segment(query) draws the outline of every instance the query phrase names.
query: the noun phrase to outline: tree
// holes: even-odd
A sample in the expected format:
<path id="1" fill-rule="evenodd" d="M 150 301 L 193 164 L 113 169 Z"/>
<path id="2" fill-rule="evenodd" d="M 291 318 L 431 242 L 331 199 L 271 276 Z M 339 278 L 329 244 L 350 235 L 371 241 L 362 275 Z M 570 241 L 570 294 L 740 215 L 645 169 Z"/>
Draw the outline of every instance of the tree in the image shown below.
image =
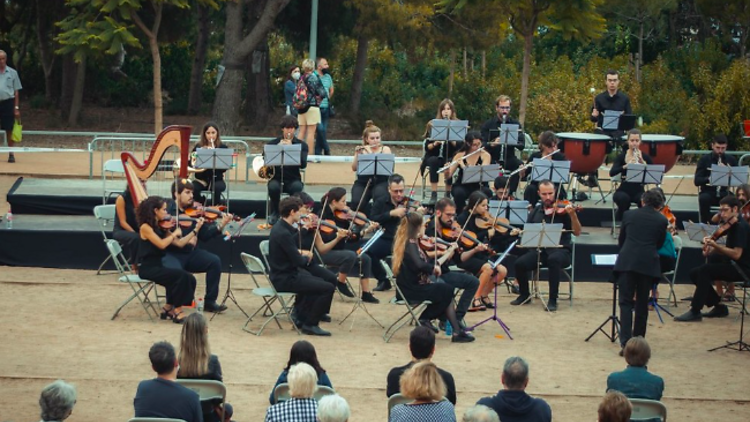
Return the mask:
<path id="1" fill-rule="evenodd" d="M 541 27 L 559 31 L 567 38 L 592 39 L 600 37 L 605 29 L 605 20 L 596 10 L 604 0 L 439 0 L 437 4 L 441 11 L 449 13 L 457 13 L 461 8 L 474 3 L 478 6 L 487 6 L 490 2 L 494 2 L 503 9 L 507 17 L 511 27 L 524 41 L 524 49 L 519 114 L 519 121 L 524 124 L 528 98 L 529 80 L 533 47 L 533 39 Z"/>
<path id="2" fill-rule="evenodd" d="M 742 58 L 746 58 L 747 47 L 750 29 L 750 1 L 746 0 L 727 0 L 718 5 L 715 1 L 705 0 L 697 0 L 697 5 L 702 14 L 711 18 L 715 19 L 724 31 L 727 37 L 735 38 L 739 49 L 738 56 Z"/>
<path id="3" fill-rule="evenodd" d="M 202 98 L 202 93 L 203 71 L 205 67 L 210 34 L 209 7 L 200 4 L 196 7 L 197 21 L 197 32 L 193 63 L 191 73 L 187 110 L 188 114 L 197 114 L 201 108 Z"/>

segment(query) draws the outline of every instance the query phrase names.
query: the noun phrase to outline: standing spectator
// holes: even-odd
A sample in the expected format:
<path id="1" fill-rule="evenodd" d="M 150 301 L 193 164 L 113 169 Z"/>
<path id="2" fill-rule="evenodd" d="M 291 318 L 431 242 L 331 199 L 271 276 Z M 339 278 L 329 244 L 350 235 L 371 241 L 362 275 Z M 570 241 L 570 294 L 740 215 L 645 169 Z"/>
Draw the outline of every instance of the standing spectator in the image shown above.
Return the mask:
<path id="1" fill-rule="evenodd" d="M 292 366 L 289 371 L 289 388 L 291 399 L 271 406 L 266 413 L 265 422 L 316 422 L 317 407 L 317 403 L 313 396 L 316 387 L 317 377 L 315 369 L 306 363 L 299 363 Z"/>
<path id="2" fill-rule="evenodd" d="M 490 408 L 486 406 L 477 404 L 467 409 L 463 415 L 462 422 L 500 422 L 499 418 L 496 412 Z"/>
<path id="3" fill-rule="evenodd" d="M 499 391 L 497 395 L 480 399 L 477 404 L 485 405 L 493 409 L 503 422 L 548 422 L 552 420 L 551 408 L 543 399 L 530 396 L 525 391 L 529 381 L 529 365 L 523 357 L 513 356 L 505 361 L 501 380 L 504 388 Z"/>
<path id="4" fill-rule="evenodd" d="M 70 417 L 77 399 L 77 393 L 75 387 L 62 380 L 58 380 L 46 386 L 42 391 L 39 401 L 41 412 L 41 422 L 62 421 Z"/>
<path id="5" fill-rule="evenodd" d="M 327 142 L 327 128 L 332 107 L 330 102 L 334 93 L 334 87 L 333 80 L 330 74 L 328 62 L 326 58 L 321 57 L 317 59 L 317 75 L 326 91 L 327 97 L 322 99 L 320 106 L 321 121 L 316 130 L 316 139 L 314 151 L 315 155 L 331 155 L 329 146 Z"/>
<path id="6" fill-rule="evenodd" d="M 607 379 L 607 391 L 619 391 L 629 398 L 635 398 L 653 400 L 657 401 L 661 400 L 664 388 L 664 380 L 660 377 L 647 371 L 647 365 L 651 356 L 651 350 L 649 345 L 645 338 L 638 336 L 629 339 L 624 348 L 624 356 L 628 366 L 624 371 L 611 373 Z"/>
<path id="7" fill-rule="evenodd" d="M 293 98 L 296 88 L 296 84 L 299 79 L 301 75 L 299 66 L 295 65 L 290 68 L 286 81 L 284 85 L 285 103 L 286 111 L 286 115 L 297 117 L 298 113 L 297 109 L 293 105 Z"/>
<path id="8" fill-rule="evenodd" d="M 314 62 L 310 59 L 305 59 L 302 64 L 302 72 L 301 81 L 305 84 L 307 91 L 307 107 L 299 110 L 298 119 L 300 139 L 304 140 L 308 146 L 308 151 L 314 151 L 314 144 L 317 125 L 321 123 L 320 103 L 327 95 L 326 91 L 317 75 L 314 71 Z"/>
<path id="9" fill-rule="evenodd" d="M 7 65 L 7 53 L 0 49 L 0 130 L 5 130 L 7 142 L 9 147 L 13 147 L 12 132 L 14 121 L 21 118 L 20 107 L 20 99 L 18 91 L 22 89 L 21 81 L 16 70 Z M 15 158 L 14 153 L 10 151 L 8 161 L 10 163 L 15 163 Z"/>
<path id="10" fill-rule="evenodd" d="M 632 412 L 632 406 L 626 396 L 619 392 L 614 391 L 606 394 L 598 409 L 598 422 L 629 422 Z"/>
<path id="11" fill-rule="evenodd" d="M 328 395 L 320 399 L 318 403 L 317 418 L 319 422 L 347 422 L 350 416 L 350 409 L 346 400 L 337 394 L 332 395 Z"/>
<path id="12" fill-rule="evenodd" d="M 154 343 L 149 352 L 149 357 L 152 367 L 157 374 L 157 378 L 140 382 L 134 399 L 135 417 L 149 417 L 182 419 L 188 422 L 203 422 L 202 412 L 199 395 L 195 392 L 183 386 L 176 382 L 179 364 L 173 346 L 165 341 Z"/>
<path id="13" fill-rule="evenodd" d="M 430 421 L 456 422 L 455 411 L 453 404 L 443 399 L 446 393 L 446 386 L 437 370 L 437 366 L 433 362 L 423 361 L 414 365 L 404 373 L 400 380 L 400 388 L 402 396 L 414 400 L 412 403 L 395 405 L 391 410 L 389 422 L 426 422 Z"/>

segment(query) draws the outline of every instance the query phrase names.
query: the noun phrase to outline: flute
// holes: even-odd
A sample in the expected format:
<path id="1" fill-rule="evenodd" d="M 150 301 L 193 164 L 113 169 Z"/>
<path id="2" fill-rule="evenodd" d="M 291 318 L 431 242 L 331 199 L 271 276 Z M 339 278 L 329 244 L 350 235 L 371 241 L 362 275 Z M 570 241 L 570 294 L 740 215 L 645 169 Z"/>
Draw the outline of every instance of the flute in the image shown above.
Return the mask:
<path id="1" fill-rule="evenodd" d="M 439 173 L 444 171 L 448 169 L 455 164 L 457 164 L 460 160 L 455 160 L 453 161 L 447 165 L 441 168 L 437 171 Z M 484 147 L 480 147 L 479 149 L 469 154 L 462 157 L 461 160 L 465 159 L 484 150 L 485 149 Z"/>

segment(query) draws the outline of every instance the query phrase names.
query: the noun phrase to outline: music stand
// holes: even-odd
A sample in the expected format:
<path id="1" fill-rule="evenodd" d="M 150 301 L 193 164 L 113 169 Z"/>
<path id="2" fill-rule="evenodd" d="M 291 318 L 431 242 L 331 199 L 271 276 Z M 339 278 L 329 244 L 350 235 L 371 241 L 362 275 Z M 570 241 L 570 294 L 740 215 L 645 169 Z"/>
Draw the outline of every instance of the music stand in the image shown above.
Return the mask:
<path id="1" fill-rule="evenodd" d="M 713 164 L 710 169 L 711 170 L 710 183 L 713 186 L 728 187 L 736 187 L 749 182 L 748 181 L 749 172 L 747 166 L 739 166 L 735 167 L 725 166 L 721 166 L 717 164 Z"/>
<path id="2" fill-rule="evenodd" d="M 340 321 L 339 325 L 343 324 L 356 310 L 360 308 L 363 309 L 366 314 L 382 328 L 385 328 L 369 311 L 362 299 L 362 290 L 361 283 L 358 283 L 360 287 L 357 297 L 351 311 Z M 357 255 L 360 262 L 360 280 L 362 275 L 361 267 L 362 265 L 361 255 L 367 252 L 367 251 L 383 234 L 385 230 L 381 228 L 360 248 L 357 251 Z M 350 328 L 350 332 L 353 328 L 355 319 L 353 316 Z"/>
<path id="3" fill-rule="evenodd" d="M 568 182 L 570 171 L 571 161 L 557 161 L 534 158 L 533 163 L 531 179 L 537 182 L 544 180 L 549 180 L 556 184 L 562 184 Z"/>
<path id="4" fill-rule="evenodd" d="M 624 182 L 627 182 L 639 184 L 654 184 L 658 185 L 662 183 L 665 170 L 665 165 L 661 164 L 651 164 L 653 165 L 633 163 L 632 164 L 628 164 L 628 166 Z"/>
<path id="5" fill-rule="evenodd" d="M 232 261 L 233 253 L 233 248 L 236 241 L 241 235 L 246 226 L 255 219 L 255 213 L 252 214 L 244 218 L 236 228 L 231 232 L 227 230 L 224 237 L 224 241 L 231 241 L 230 246 L 230 252 L 229 269 L 227 279 L 227 289 L 224 297 L 220 305 L 221 307 L 226 303 L 227 299 L 231 299 L 244 315 L 249 318 L 249 316 L 239 304 L 235 296 L 231 287 L 231 279 L 233 267 Z M 211 322 L 218 313 L 216 313 L 210 318 Z"/>
<path id="6" fill-rule="evenodd" d="M 719 226 L 703 223 L 695 223 L 687 221 L 683 221 L 683 226 L 687 234 L 689 239 L 696 242 L 702 242 L 704 238 L 710 237 L 715 233 Z M 717 244 L 726 244 L 726 237 L 721 237 L 715 240 Z"/>
<path id="7" fill-rule="evenodd" d="M 522 130 L 519 124 L 502 123 L 498 129 L 489 129 L 489 138 L 492 139 L 498 138 L 499 140 L 501 149 L 500 154 L 500 159 L 504 162 L 506 151 L 506 146 L 512 147 L 516 147 L 525 145 L 525 140 L 521 141 L 521 136 Z M 492 137 L 494 133 L 496 136 Z"/>
<path id="8" fill-rule="evenodd" d="M 290 145 L 264 145 L 265 166 L 281 167 L 281 178 L 282 190 L 284 185 L 284 172 L 283 167 L 288 166 L 301 166 L 301 144 L 294 144 Z"/>
<path id="9" fill-rule="evenodd" d="M 560 248 L 560 241 L 564 228 L 562 223 L 543 223 L 528 223 L 524 224 L 521 240 L 519 247 L 524 248 L 535 248 L 537 255 L 537 279 L 539 278 L 541 265 L 541 250 L 544 248 Z M 539 280 L 533 280 L 533 292 L 523 303 L 529 302 L 533 298 L 537 298 L 541 300 L 546 310 L 549 311 L 547 304 L 539 288 Z"/>
<path id="10" fill-rule="evenodd" d="M 363 154 L 358 156 L 357 171 L 357 176 L 391 176 L 393 173 L 395 165 L 395 155 L 391 154 Z"/>
<path id="11" fill-rule="evenodd" d="M 507 335 L 509 339 L 513 340 L 509 327 L 498 317 L 497 312 L 498 307 L 497 304 L 497 287 L 494 290 L 494 311 L 493 315 L 466 329 L 466 331 L 473 331 L 477 327 L 485 323 L 493 320 L 497 322 Z M 488 261 L 493 269 L 494 270 L 498 266 L 499 266 L 509 253 L 514 247 L 519 240 L 516 240 L 504 251 L 499 258 L 494 261 Z"/>
<path id="12" fill-rule="evenodd" d="M 634 128 L 638 116 L 631 114 L 626 114 L 622 111 L 604 110 L 602 117 L 602 130 L 609 131 L 627 131 Z"/>
<path id="13" fill-rule="evenodd" d="M 234 149 L 228 148 L 196 148 L 196 157 L 195 168 L 197 169 L 228 170 L 233 168 L 233 163 Z M 213 194 L 216 180 L 216 173 L 215 170 L 212 174 L 211 189 L 212 204 L 216 204 L 216 199 Z"/>
<path id="14" fill-rule="evenodd" d="M 587 342 L 596 334 L 599 332 L 603 333 L 613 344 L 620 335 L 620 330 L 621 324 L 618 316 L 617 315 L 617 300 L 618 282 L 611 276 L 610 281 L 613 285 L 612 308 L 611 313 L 605 321 L 596 328 L 585 340 Z M 596 267 L 609 268 L 613 268 L 617 258 L 617 254 L 601 255 L 592 254 L 592 265 Z M 604 328 L 611 320 L 611 332 L 607 333 Z"/>
<path id="15" fill-rule="evenodd" d="M 489 210 L 491 215 L 509 219 L 510 225 L 522 225 L 526 223 L 528 212 L 528 208 L 529 204 L 528 201 L 522 200 L 509 201 L 491 200 L 489 203 Z"/>
<path id="16" fill-rule="evenodd" d="M 434 141 L 463 141 L 469 126 L 468 120 L 434 119 L 430 121 L 431 124 L 430 139 Z"/>
<path id="17" fill-rule="evenodd" d="M 497 177 L 500 171 L 500 168 L 498 164 L 489 164 L 491 165 L 475 166 L 468 166 L 463 169 L 462 184 L 485 183 L 492 181 Z"/>

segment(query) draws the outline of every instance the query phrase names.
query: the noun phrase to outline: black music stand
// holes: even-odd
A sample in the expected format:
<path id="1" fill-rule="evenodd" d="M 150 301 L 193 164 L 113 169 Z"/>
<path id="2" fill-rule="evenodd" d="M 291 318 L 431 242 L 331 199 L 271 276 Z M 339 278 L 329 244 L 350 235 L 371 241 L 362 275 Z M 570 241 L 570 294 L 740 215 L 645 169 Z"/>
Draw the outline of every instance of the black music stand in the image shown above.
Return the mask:
<path id="1" fill-rule="evenodd" d="M 712 186 L 723 187 L 736 187 L 746 183 L 748 183 L 749 171 L 748 166 L 738 166 L 734 167 L 728 166 L 721 166 L 717 164 L 713 164 L 710 169 L 711 170 L 710 183 Z"/>
<path id="2" fill-rule="evenodd" d="M 539 182 L 543 180 L 549 180 L 554 183 L 560 185 L 567 182 L 569 180 L 571 161 L 558 161 L 534 158 L 531 179 L 533 181 Z"/>
<path id="3" fill-rule="evenodd" d="M 233 249 L 237 238 L 241 236 L 242 232 L 247 225 L 255 219 L 255 212 L 243 219 L 237 227 L 231 232 L 227 231 L 224 237 L 224 241 L 230 241 L 230 250 L 229 269 L 227 279 L 227 289 L 220 306 L 222 306 L 226 303 L 227 299 L 231 299 L 244 315 L 249 318 L 249 316 L 239 304 L 235 296 L 231 287 L 231 281 L 233 266 L 232 260 L 233 254 Z M 219 313 L 213 313 L 215 314 L 209 319 L 212 320 Z"/>
<path id="4" fill-rule="evenodd" d="M 540 299 L 544 306 L 545 310 L 550 311 L 539 287 L 539 283 L 541 263 L 541 250 L 549 248 L 560 248 L 560 241 L 564 228 L 562 223 L 543 223 L 525 223 L 523 229 L 519 248 L 536 249 L 537 259 L 537 268 L 535 280 L 532 280 L 533 290 L 524 303 L 531 301 L 531 299 L 536 298 Z"/>
<path id="5" fill-rule="evenodd" d="M 265 145 L 264 148 L 265 165 L 267 166 L 280 167 L 282 190 L 284 185 L 284 174 L 283 167 L 288 166 L 301 166 L 301 144 L 293 144 L 291 145 Z"/>
<path id="6" fill-rule="evenodd" d="M 233 163 L 234 149 L 228 148 L 196 148 L 196 157 L 195 168 L 204 170 L 209 169 L 214 170 L 228 170 L 233 168 Z M 211 190 L 211 203 L 213 206 L 216 202 L 213 192 L 215 191 L 216 175 L 215 171 L 212 173 Z M 229 203 L 229 194 L 227 188 L 227 207 Z"/>
<path id="7" fill-rule="evenodd" d="M 498 129 L 489 129 L 489 139 L 498 139 L 501 147 L 500 156 L 500 161 L 504 163 L 506 151 L 506 147 L 516 147 L 525 145 L 525 138 L 522 142 L 522 134 L 523 132 L 519 124 L 514 124 L 502 123 Z"/>
<path id="8" fill-rule="evenodd" d="M 359 291 L 352 310 L 340 321 L 339 325 L 343 324 L 356 310 L 360 308 L 363 309 L 366 314 L 382 328 L 385 328 L 369 311 L 362 299 L 362 291 L 361 282 L 359 283 Z M 362 276 L 362 264 L 361 255 L 367 252 L 368 249 L 382 236 L 385 231 L 384 229 L 380 229 L 356 252 L 360 263 L 360 281 Z M 350 328 L 350 332 L 353 328 L 355 319 L 353 316 Z"/>
<path id="9" fill-rule="evenodd" d="M 731 263 L 735 268 L 743 279 L 739 286 L 743 289 L 743 294 L 741 306 L 741 323 L 739 337 L 738 341 L 732 342 L 728 342 L 725 345 L 713 348 L 708 350 L 709 352 L 721 349 L 726 349 L 740 351 L 750 351 L 750 345 L 744 341 L 744 327 L 745 315 L 747 311 L 746 305 L 747 303 L 747 289 L 750 288 L 750 280 L 744 271 L 737 265 L 736 261 L 732 260 Z"/>
<path id="10" fill-rule="evenodd" d="M 600 332 L 606 336 L 613 344 L 620 335 L 621 329 L 621 323 L 617 314 L 617 303 L 618 281 L 614 279 L 614 273 L 612 273 L 610 280 L 613 285 L 612 308 L 611 313 L 605 321 L 596 328 L 585 340 L 587 342 L 596 334 Z M 617 258 L 617 254 L 612 254 L 602 255 L 592 254 L 592 265 L 596 267 L 609 268 L 613 268 Z M 607 333 L 604 328 L 611 321 L 611 332 Z"/>
<path id="11" fill-rule="evenodd" d="M 491 200 L 489 203 L 489 210 L 491 215 L 508 219 L 511 225 L 517 225 L 521 226 L 526 223 L 529 205 L 528 201 L 522 200 L 507 201 Z"/>
<path id="12" fill-rule="evenodd" d="M 491 165 L 475 166 L 468 166 L 463 169 L 462 184 L 487 183 L 494 180 L 498 175 L 500 171 L 500 168 L 498 164 L 489 164 Z"/>
<path id="13" fill-rule="evenodd" d="M 466 331 L 473 331 L 477 327 L 485 323 L 493 320 L 497 322 L 511 340 L 514 340 L 510 332 L 510 328 L 498 317 L 497 312 L 498 307 L 497 302 L 497 287 L 494 290 L 494 309 L 493 315 L 466 329 Z M 506 257 L 509 253 L 515 246 L 518 240 L 516 240 L 509 246 L 499 258 L 494 261 L 488 261 L 494 270 Z"/>
<path id="14" fill-rule="evenodd" d="M 391 154 L 360 154 L 357 160 L 357 176 L 390 176 L 393 174 L 395 166 L 395 155 Z"/>
<path id="15" fill-rule="evenodd" d="M 630 163 L 628 166 L 624 181 L 625 182 L 640 184 L 650 184 L 661 185 L 665 171 L 665 165 L 661 164 L 646 164 Z"/>

